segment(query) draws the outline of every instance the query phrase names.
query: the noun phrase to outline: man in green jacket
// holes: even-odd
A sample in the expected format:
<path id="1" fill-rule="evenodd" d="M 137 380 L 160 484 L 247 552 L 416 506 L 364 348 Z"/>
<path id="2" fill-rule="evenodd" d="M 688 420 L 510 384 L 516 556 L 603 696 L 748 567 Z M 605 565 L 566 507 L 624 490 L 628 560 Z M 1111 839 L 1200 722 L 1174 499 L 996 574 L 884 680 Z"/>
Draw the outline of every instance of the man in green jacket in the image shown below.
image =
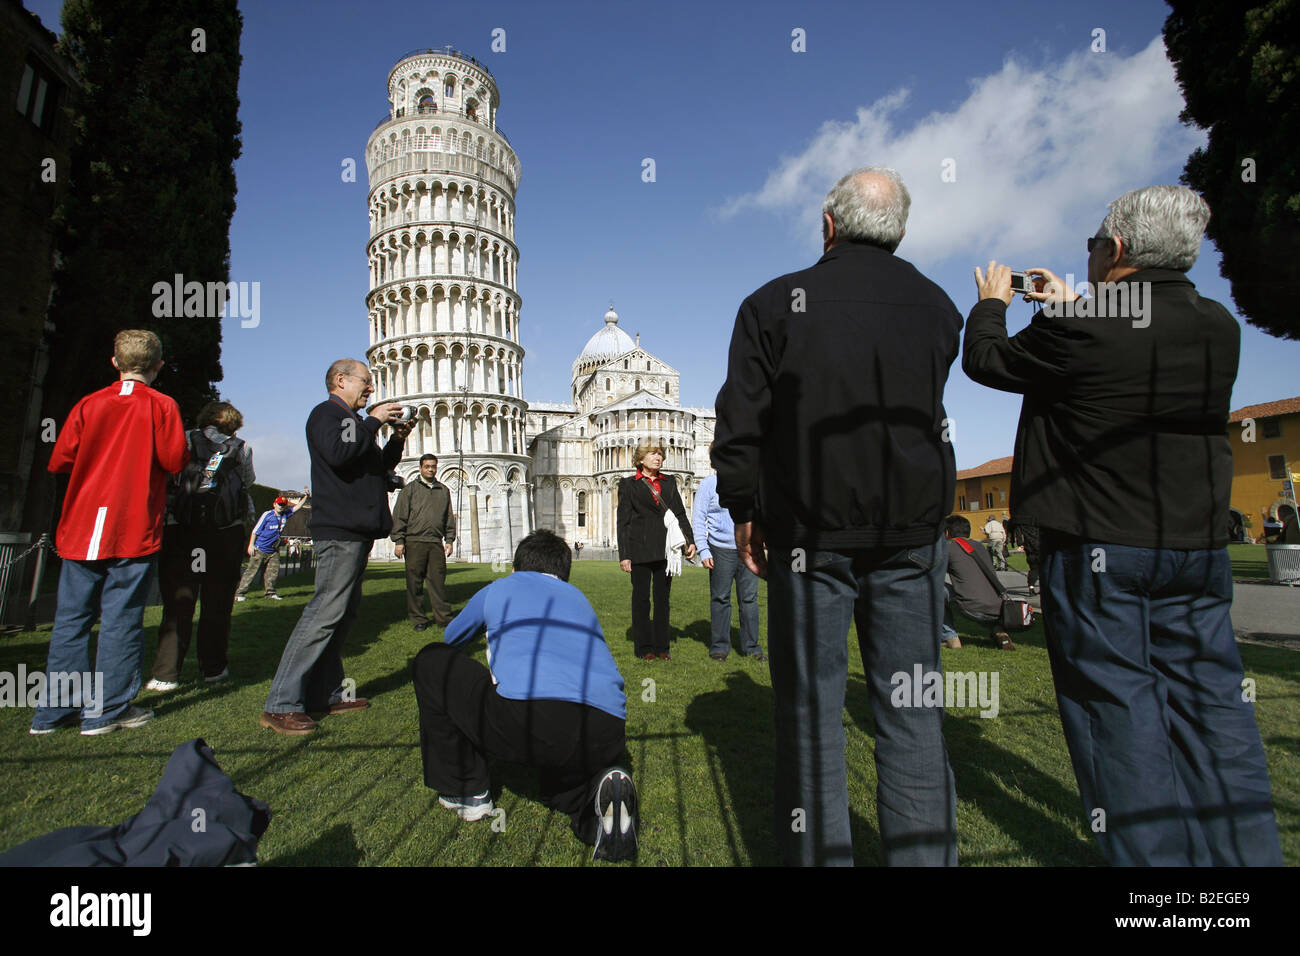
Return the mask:
<path id="1" fill-rule="evenodd" d="M 403 487 L 393 508 L 393 527 L 391 538 L 395 543 L 395 555 L 406 560 L 408 615 L 416 631 L 424 631 L 430 623 L 422 608 L 422 593 L 427 586 L 430 600 L 430 613 L 434 623 L 444 627 L 454 618 L 445 593 L 446 557 L 450 555 L 455 537 L 455 520 L 449 488 L 436 480 L 437 458 L 432 453 L 421 456 L 419 474 Z"/>

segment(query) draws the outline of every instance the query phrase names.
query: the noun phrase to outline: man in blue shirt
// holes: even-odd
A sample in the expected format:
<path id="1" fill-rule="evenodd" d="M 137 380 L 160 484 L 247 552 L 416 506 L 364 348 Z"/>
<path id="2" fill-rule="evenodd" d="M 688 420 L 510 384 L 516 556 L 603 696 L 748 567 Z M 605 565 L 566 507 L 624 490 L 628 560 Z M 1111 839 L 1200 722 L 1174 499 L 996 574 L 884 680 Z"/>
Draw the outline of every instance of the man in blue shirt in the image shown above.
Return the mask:
<path id="1" fill-rule="evenodd" d="M 731 603 L 730 596 L 734 580 L 740 607 L 741 653 L 761 661 L 767 660 L 759 643 L 758 577 L 743 564 L 735 547 L 734 524 L 729 511 L 720 505 L 717 495 L 717 474 L 712 474 L 702 482 L 695 496 L 693 515 L 693 535 L 699 544 L 701 561 L 710 574 L 711 645 L 710 658 L 724 662 L 730 650 Z"/>
<path id="2" fill-rule="evenodd" d="M 236 602 L 246 601 L 246 593 L 265 563 L 264 581 L 265 595 L 269 599 L 280 600 L 276 590 L 279 568 L 279 545 L 287 519 L 304 504 L 306 499 L 304 494 L 292 507 L 284 496 L 278 496 L 273 503 L 273 509 L 263 513 L 251 532 L 247 550 L 250 560 L 236 590 Z"/>
<path id="3" fill-rule="evenodd" d="M 523 539 L 514 554 L 514 573 L 479 590 L 444 631 L 445 643 L 430 643 L 416 657 L 412 666 L 418 709 L 425 785 L 439 792 L 439 802 L 470 822 L 493 815 L 487 759 L 493 757 L 539 768 L 543 803 L 570 816 L 573 833 L 595 849 L 594 858 L 616 861 L 635 858 L 637 797 L 629 772 L 616 764 L 625 758 L 625 685 L 603 636 L 597 616 L 584 595 L 568 582 L 572 554 L 566 542 L 549 530 L 537 530 Z M 486 629 L 489 669 L 454 649 L 474 637 Z"/>

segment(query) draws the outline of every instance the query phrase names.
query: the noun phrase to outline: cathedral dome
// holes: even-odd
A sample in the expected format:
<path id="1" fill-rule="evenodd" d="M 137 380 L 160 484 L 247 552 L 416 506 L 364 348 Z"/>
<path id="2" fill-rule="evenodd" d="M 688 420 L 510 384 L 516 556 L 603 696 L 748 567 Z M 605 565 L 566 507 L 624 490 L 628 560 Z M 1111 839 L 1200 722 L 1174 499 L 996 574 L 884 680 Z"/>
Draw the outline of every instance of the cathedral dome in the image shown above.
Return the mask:
<path id="1" fill-rule="evenodd" d="M 636 348 L 636 344 L 630 336 L 618 327 L 618 314 L 611 308 L 604 316 L 605 326 L 590 338 L 575 362 L 575 366 L 584 366 L 594 363 L 603 363 Z"/>

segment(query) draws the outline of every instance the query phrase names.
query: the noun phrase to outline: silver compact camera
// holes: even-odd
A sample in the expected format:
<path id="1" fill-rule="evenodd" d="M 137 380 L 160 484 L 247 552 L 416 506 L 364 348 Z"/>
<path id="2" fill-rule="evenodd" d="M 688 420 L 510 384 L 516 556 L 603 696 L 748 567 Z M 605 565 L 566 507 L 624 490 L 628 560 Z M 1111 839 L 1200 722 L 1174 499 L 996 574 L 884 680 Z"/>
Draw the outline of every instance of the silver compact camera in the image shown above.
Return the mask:
<path id="1" fill-rule="evenodd" d="M 398 421 L 403 422 L 409 422 L 416 416 L 417 407 L 408 405 L 403 407 L 402 414 Z"/>

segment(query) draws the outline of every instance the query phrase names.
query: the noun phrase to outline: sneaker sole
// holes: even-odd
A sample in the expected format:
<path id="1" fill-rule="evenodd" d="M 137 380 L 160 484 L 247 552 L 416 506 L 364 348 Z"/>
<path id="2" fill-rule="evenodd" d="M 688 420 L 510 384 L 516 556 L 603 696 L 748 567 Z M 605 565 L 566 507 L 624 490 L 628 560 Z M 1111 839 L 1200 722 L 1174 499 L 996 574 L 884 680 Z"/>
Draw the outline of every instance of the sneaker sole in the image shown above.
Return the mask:
<path id="1" fill-rule="evenodd" d="M 151 713 L 148 717 L 136 718 L 131 720 L 113 723 L 96 728 L 81 731 L 81 736 L 95 736 L 107 734 L 120 729 L 135 729 L 153 721 L 154 717 Z"/>
<path id="2" fill-rule="evenodd" d="M 636 790 L 631 778 L 624 772 L 620 770 L 608 773 L 598 788 L 595 805 L 598 828 L 593 858 L 616 862 L 634 859 L 637 854 L 637 815 L 638 811 Z"/>
<path id="3" fill-rule="evenodd" d="M 475 822 L 490 816 L 496 811 L 491 801 L 481 806 L 469 807 L 456 803 L 450 802 L 439 796 L 439 802 L 443 807 L 455 810 L 460 819 L 470 822 Z"/>

